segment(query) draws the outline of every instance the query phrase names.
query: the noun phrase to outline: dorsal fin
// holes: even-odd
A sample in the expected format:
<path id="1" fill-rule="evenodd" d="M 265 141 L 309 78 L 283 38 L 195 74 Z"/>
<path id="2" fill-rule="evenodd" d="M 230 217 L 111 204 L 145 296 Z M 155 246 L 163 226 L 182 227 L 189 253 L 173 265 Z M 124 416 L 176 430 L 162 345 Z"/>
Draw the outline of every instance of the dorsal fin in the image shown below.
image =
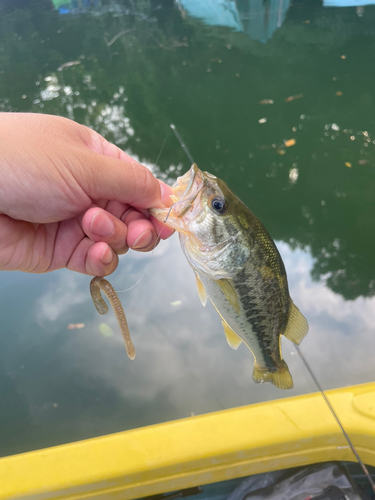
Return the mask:
<path id="1" fill-rule="evenodd" d="M 224 329 L 225 334 L 228 344 L 232 349 L 237 350 L 242 341 L 242 340 L 231 328 L 224 320 L 222 320 L 222 324 Z"/>
<path id="2" fill-rule="evenodd" d="M 241 313 L 240 312 L 240 306 L 239 302 L 238 297 L 233 287 L 229 281 L 229 280 L 225 279 L 221 279 L 217 281 L 216 282 L 237 314 Z"/>
<path id="3" fill-rule="evenodd" d="M 299 345 L 308 332 L 308 323 L 306 319 L 291 300 L 291 305 L 288 323 L 286 328 L 283 334 L 287 339 L 298 345 Z"/>
<path id="4" fill-rule="evenodd" d="M 197 274 L 196 276 L 196 284 L 199 297 L 202 304 L 205 308 L 207 300 L 207 296 L 203 285 Z"/>

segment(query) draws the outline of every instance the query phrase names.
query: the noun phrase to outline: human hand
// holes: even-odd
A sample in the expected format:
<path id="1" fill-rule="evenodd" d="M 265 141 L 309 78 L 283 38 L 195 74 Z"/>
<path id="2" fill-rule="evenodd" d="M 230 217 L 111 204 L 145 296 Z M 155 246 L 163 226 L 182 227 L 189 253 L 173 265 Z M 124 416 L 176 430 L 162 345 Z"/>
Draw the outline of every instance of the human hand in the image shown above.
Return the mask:
<path id="1" fill-rule="evenodd" d="M 154 247 L 158 237 L 164 239 L 174 233 L 148 214 L 147 209 L 172 205 L 169 196 L 172 192 L 169 187 L 155 178 L 150 171 L 93 130 L 61 117 L 37 114 L 0 113 L 0 269 L 42 273 L 65 267 L 81 273 L 103 276 L 113 273 L 118 264 L 118 254 L 123 254 L 130 248 L 140 251 L 148 251 Z"/>

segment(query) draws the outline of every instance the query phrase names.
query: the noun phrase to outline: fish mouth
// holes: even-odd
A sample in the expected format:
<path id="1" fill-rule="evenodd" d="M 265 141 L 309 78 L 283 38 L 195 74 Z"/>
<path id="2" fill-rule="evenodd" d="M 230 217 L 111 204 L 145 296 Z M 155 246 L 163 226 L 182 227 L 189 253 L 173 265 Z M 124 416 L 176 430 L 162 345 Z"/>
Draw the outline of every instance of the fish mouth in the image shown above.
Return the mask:
<path id="1" fill-rule="evenodd" d="M 176 182 L 172 186 L 173 193 L 170 197 L 174 203 L 170 208 L 160 209 L 150 209 L 150 213 L 161 222 L 172 228 L 182 232 L 186 231 L 182 218 L 186 215 L 193 206 L 196 199 L 200 193 L 203 187 L 203 173 L 196 164 L 193 164 L 189 170 L 182 176 L 177 178 Z"/>
<path id="2" fill-rule="evenodd" d="M 173 193 L 172 198 L 174 202 L 173 209 L 173 215 L 176 217 L 181 218 L 190 208 L 193 204 L 203 186 L 202 183 L 202 173 L 195 163 L 194 163 L 188 172 L 181 177 L 179 177 L 172 187 Z"/>

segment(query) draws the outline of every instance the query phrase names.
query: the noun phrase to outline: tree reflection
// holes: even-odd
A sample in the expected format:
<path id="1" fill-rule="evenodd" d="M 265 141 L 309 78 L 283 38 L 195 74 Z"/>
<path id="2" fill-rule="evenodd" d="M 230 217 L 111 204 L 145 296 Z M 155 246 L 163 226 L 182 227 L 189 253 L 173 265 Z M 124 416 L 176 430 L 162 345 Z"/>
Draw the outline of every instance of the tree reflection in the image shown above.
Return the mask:
<path id="1" fill-rule="evenodd" d="M 296 246 L 308 247 L 315 259 L 312 277 L 325 280 L 329 287 L 347 299 L 373 295 L 375 291 L 373 251 L 375 241 L 373 184 L 375 180 L 373 90 L 372 46 L 375 33 L 375 10 L 369 7 L 364 18 L 359 19 L 353 10 L 324 10 L 315 2 L 293 2 L 284 24 L 265 45 L 224 27 L 207 26 L 174 8 L 171 2 L 158 3 L 151 1 L 117 3 L 124 8 L 112 13 L 106 6 L 78 15 L 58 15 L 49 2 L 35 0 L 31 2 L 2 2 L 0 10 L 0 109 L 51 113 L 69 117 L 96 129 L 109 139 L 147 163 L 154 163 L 165 141 L 159 164 L 162 173 L 179 164 L 189 168 L 183 152 L 169 130 L 169 125 L 174 122 L 200 167 L 222 177 L 262 220 L 274 238 Z M 286 97 L 303 93 L 302 99 L 285 102 Z M 293 147 L 285 147 L 285 140 L 296 139 Z M 273 99 L 273 105 L 258 104 L 265 99 Z"/>

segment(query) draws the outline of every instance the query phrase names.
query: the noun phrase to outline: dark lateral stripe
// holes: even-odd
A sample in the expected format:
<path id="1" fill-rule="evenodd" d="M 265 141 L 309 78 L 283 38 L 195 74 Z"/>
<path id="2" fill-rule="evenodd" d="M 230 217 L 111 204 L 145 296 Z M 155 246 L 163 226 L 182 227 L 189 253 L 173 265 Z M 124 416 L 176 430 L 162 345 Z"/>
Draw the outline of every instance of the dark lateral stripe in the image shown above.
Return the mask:
<path id="1" fill-rule="evenodd" d="M 247 283 L 245 270 L 243 270 L 233 279 L 235 287 L 240 299 L 241 304 L 245 312 L 246 320 L 251 327 L 252 332 L 256 338 L 264 359 L 267 368 L 275 369 L 275 361 L 271 358 L 272 350 L 271 346 L 273 339 L 267 333 L 265 324 L 266 318 L 263 311 L 259 309 L 259 304 L 256 303 L 255 296 L 255 290 Z"/>

